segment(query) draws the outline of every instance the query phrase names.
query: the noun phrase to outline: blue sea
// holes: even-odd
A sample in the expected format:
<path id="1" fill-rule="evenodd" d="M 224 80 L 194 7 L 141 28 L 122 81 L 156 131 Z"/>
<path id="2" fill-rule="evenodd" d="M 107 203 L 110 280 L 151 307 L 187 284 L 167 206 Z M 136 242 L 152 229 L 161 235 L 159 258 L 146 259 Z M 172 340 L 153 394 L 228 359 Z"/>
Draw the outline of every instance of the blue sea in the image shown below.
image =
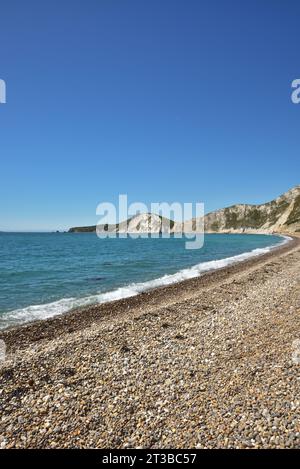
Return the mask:
<path id="1" fill-rule="evenodd" d="M 140 292 L 156 287 L 173 283 L 186 279 L 196 277 L 207 271 L 225 266 L 268 251 L 279 244 L 288 241 L 282 237 L 270 235 L 206 234 L 203 248 L 196 250 L 186 250 L 184 238 L 116 238 L 100 239 L 93 233 L 0 233 L 0 329 L 38 319 L 45 319 L 68 311 L 75 307 L 104 302 L 136 295 Z"/>

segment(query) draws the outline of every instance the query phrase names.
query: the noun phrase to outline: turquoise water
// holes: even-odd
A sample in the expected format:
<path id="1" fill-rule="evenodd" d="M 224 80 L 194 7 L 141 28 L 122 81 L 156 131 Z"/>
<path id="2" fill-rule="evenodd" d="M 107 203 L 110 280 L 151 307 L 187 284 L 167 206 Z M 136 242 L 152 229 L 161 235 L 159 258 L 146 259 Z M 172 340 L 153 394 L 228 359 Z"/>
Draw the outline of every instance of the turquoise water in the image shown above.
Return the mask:
<path id="1" fill-rule="evenodd" d="M 0 233 L 0 328 L 37 319 L 45 318 L 68 311 L 73 307 L 131 296 L 150 288 L 197 276 L 203 272 L 226 265 L 231 262 L 242 260 L 250 255 L 255 255 L 265 252 L 269 246 L 284 242 L 283 238 L 278 236 L 250 235 L 206 234 L 203 248 L 198 250 L 185 250 L 185 239 L 172 238 L 100 239 L 93 233 L 72 234 L 68 233 L 43 234 L 33 233 Z"/>

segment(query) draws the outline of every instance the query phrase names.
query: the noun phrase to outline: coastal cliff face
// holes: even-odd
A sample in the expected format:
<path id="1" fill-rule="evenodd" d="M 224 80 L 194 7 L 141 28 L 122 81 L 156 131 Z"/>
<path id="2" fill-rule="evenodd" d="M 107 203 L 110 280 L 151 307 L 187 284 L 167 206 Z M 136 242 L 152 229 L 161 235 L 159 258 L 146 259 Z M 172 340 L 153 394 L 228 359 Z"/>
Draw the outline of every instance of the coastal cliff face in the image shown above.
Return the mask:
<path id="1" fill-rule="evenodd" d="M 147 234 L 148 233 L 167 233 L 171 232 L 174 225 L 173 221 L 161 216 L 154 214 L 148 213 L 137 215 L 125 221 L 115 225 L 104 224 L 96 226 L 78 227 L 71 228 L 68 232 L 95 232 L 97 227 L 97 231 L 105 233 L 105 232 L 118 233 L 134 233 L 138 234 L 143 233 Z"/>
<path id="2" fill-rule="evenodd" d="M 239 204 L 209 213 L 205 217 L 205 231 L 210 232 L 264 232 L 268 233 L 273 232 L 295 232 L 300 231 L 300 186 L 297 186 L 274 200 L 264 204 L 259 205 Z"/>
<path id="3" fill-rule="evenodd" d="M 297 186 L 272 201 L 259 205 L 239 204 L 224 208 L 207 214 L 204 218 L 204 226 L 205 232 L 236 233 L 250 232 L 255 233 L 290 232 L 300 232 L 300 186 Z M 138 215 L 126 221 L 116 225 L 102 225 L 98 226 L 98 231 L 102 232 L 131 233 L 174 233 L 183 231 L 190 232 L 194 230 L 196 225 L 197 219 L 192 219 L 185 223 L 184 228 L 182 224 L 154 214 L 147 213 Z M 75 227 L 70 229 L 69 232 L 96 232 L 96 226 L 90 226 L 86 227 Z"/>
<path id="4" fill-rule="evenodd" d="M 148 214 L 141 214 L 134 217 L 128 221 L 128 228 L 125 226 L 119 226 L 118 232 L 120 233 L 124 232 L 137 233 L 155 233 L 170 232 L 172 225 L 172 221 L 168 219 L 155 214 L 146 213 Z"/>

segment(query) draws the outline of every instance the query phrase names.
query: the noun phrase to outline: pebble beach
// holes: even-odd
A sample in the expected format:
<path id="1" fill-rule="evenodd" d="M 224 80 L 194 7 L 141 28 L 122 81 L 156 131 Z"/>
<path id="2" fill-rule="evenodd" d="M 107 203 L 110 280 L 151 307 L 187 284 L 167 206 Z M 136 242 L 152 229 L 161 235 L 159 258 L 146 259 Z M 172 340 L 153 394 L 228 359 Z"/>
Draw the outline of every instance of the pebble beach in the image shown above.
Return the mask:
<path id="1" fill-rule="evenodd" d="M 262 256 L 205 274 L 201 277 L 146 292 L 134 297 L 74 311 L 61 316 L 2 331 L 0 337 L 7 345 L 6 359 L 0 363 L 0 448 L 283 448 L 300 448 L 300 239 L 295 238 L 290 243 Z"/>

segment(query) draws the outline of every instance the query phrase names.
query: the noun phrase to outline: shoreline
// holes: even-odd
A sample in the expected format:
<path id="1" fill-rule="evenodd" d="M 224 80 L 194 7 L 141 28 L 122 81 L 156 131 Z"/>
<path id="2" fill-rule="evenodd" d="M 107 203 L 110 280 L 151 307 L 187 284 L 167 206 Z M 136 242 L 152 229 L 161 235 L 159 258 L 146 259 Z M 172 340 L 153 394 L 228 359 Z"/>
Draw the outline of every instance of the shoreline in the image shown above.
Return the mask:
<path id="1" fill-rule="evenodd" d="M 210 272 L 263 255 L 291 242 L 293 238 L 287 234 L 263 233 L 259 233 L 265 236 L 272 235 L 282 239 L 281 242 L 260 248 L 255 248 L 250 251 L 246 251 L 235 255 L 214 260 L 205 261 L 186 267 L 182 267 L 174 273 L 167 273 L 149 280 L 126 284 L 117 288 L 97 294 L 92 294 L 88 297 L 70 298 L 62 298 L 52 302 L 43 304 L 33 305 L 7 312 L 0 316 L 0 332 L 17 328 L 41 321 L 44 321 L 70 313 L 77 310 L 83 310 L 91 307 L 126 299 L 136 296 L 142 293 L 151 291 L 160 288 L 202 276 Z M 3 326 L 3 321 L 6 322 L 6 317 L 10 318 L 11 314 L 13 319 L 11 325 L 8 318 L 7 325 Z M 37 308 L 41 309 L 39 314 L 33 313 L 31 318 L 31 309 L 36 310 Z M 63 303 L 62 310 L 58 312 L 56 311 Z M 20 317 L 19 322 L 16 318 L 17 314 Z M 70 303 L 65 307 L 65 302 Z M 239 235 L 242 233 L 230 233 Z M 53 310 L 50 314 L 48 309 Z M 45 314 L 42 313 L 45 309 Z M 250 233 L 243 233 L 248 235 Z"/>
<path id="2" fill-rule="evenodd" d="M 145 448 L 154 449 L 179 448 L 300 448 L 299 361 L 300 345 L 300 239 L 296 239 L 268 253 L 189 280 L 143 293 L 134 297 L 72 312 L 65 315 L 3 332 L 0 337 L 6 341 L 8 355 L 0 368 L 1 409 L 0 434 L 0 448 Z"/>
<path id="3" fill-rule="evenodd" d="M 150 288 L 135 295 L 115 300 L 78 307 L 49 318 L 31 321 L 18 325 L 9 326 L 0 330 L 0 339 L 4 340 L 9 350 L 16 350 L 16 342 L 21 349 L 31 343 L 38 342 L 45 339 L 52 339 L 65 333 L 70 333 L 89 326 L 93 323 L 114 317 L 117 315 L 127 313 L 129 309 L 139 308 L 145 302 L 145 306 L 152 305 L 158 305 L 164 296 L 168 296 L 174 297 L 181 288 L 192 289 L 212 285 L 216 282 L 221 281 L 227 276 L 246 269 L 266 260 L 271 256 L 275 255 L 279 255 L 292 249 L 298 244 L 300 244 L 300 238 L 293 233 L 275 233 L 273 234 L 285 238 L 290 238 L 286 243 L 275 245 L 267 253 L 251 256 L 243 261 L 234 261 L 226 266 L 206 271 L 198 276 L 165 285 Z"/>

